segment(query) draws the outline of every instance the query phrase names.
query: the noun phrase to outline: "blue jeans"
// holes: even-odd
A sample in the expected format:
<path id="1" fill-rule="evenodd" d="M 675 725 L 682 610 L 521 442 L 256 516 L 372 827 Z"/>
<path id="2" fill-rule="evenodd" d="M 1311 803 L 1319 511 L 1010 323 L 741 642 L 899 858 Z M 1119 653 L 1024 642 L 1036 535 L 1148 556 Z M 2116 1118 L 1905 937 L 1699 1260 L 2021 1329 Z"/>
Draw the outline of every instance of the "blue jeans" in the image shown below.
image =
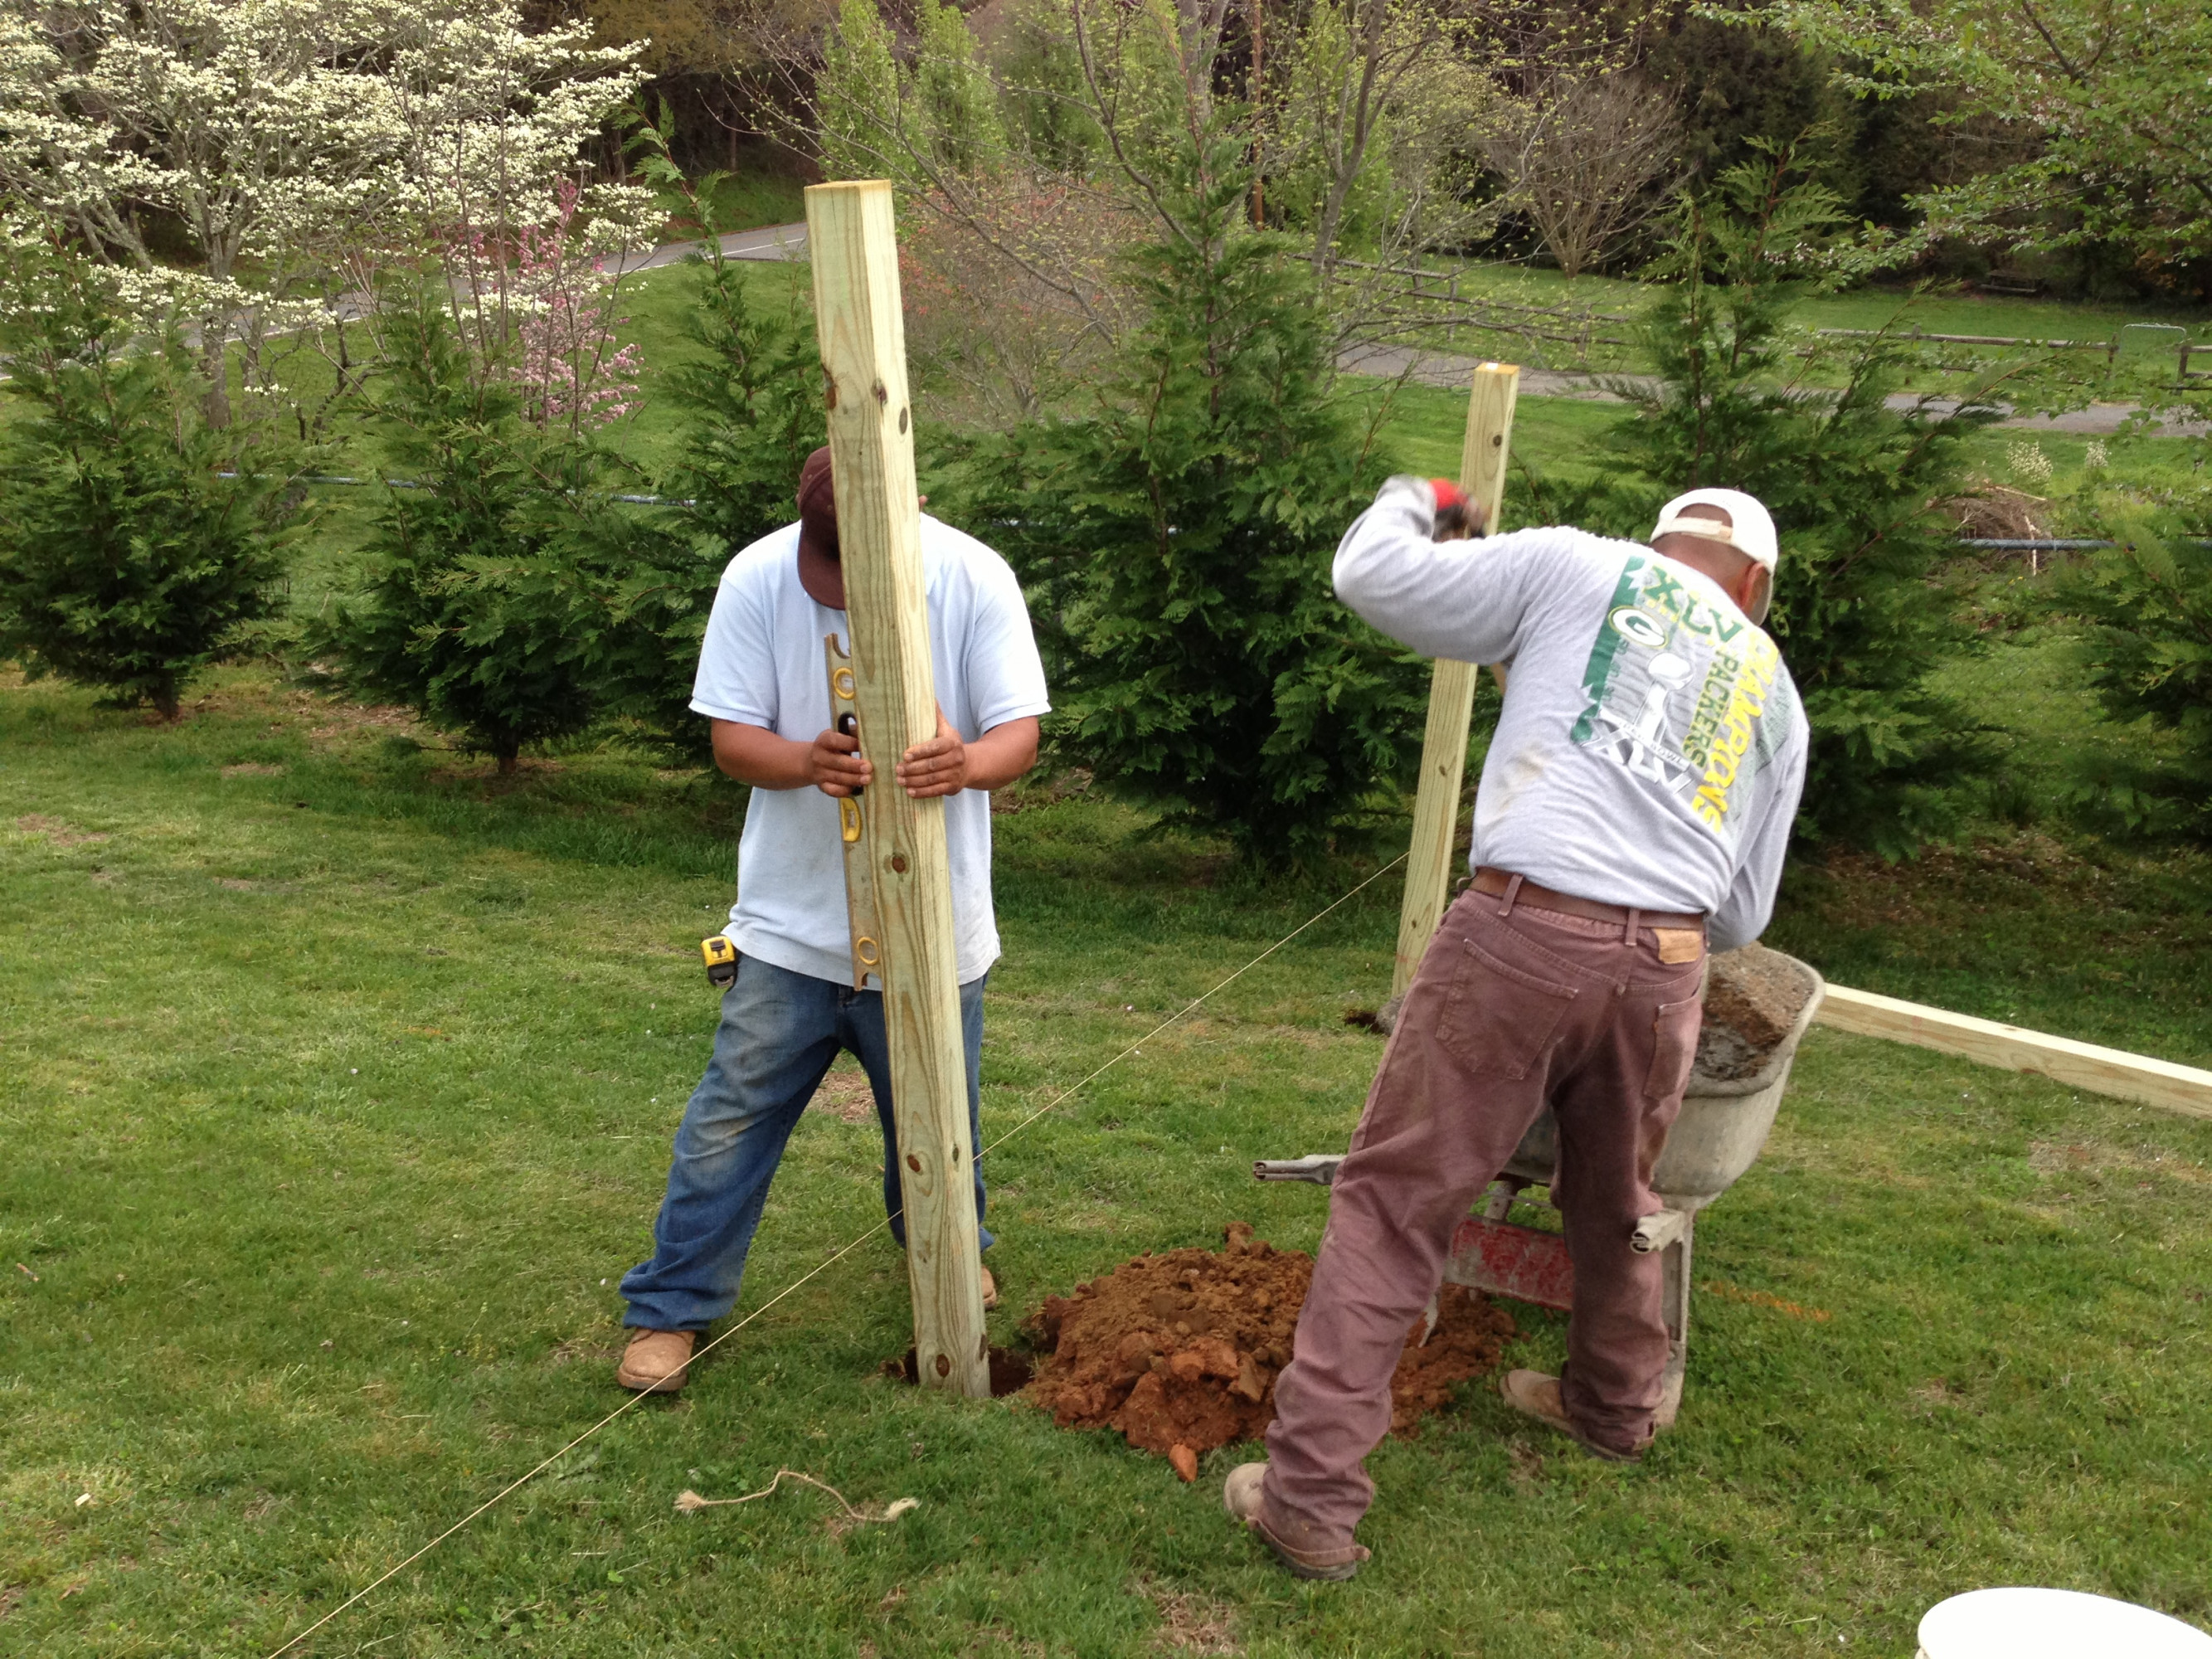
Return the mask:
<path id="1" fill-rule="evenodd" d="M 725 997 L 714 1054 L 677 1132 L 666 1193 L 654 1226 L 655 1255 L 625 1274 L 619 1288 L 629 1304 L 624 1324 L 653 1329 L 696 1331 L 727 1314 L 738 1300 L 745 1260 L 776 1168 L 794 1127 L 840 1050 L 856 1055 L 872 1085 L 884 1141 L 884 1200 L 895 1239 L 905 1242 L 882 994 L 799 974 L 747 956 Z M 986 1206 L 978 1119 L 984 975 L 959 989 L 980 1243 L 988 1249 L 994 1237 L 980 1226 Z"/>

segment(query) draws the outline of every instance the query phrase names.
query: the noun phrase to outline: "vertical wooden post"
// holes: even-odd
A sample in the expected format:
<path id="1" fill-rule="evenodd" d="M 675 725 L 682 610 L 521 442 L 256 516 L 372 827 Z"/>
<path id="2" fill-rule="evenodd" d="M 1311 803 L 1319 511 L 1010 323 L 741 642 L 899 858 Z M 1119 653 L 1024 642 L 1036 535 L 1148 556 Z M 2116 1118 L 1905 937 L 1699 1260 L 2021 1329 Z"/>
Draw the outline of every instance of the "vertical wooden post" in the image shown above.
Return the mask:
<path id="1" fill-rule="evenodd" d="M 1402 996 L 1413 979 L 1445 908 L 1455 846 L 1456 823 L 1478 670 L 1473 664 L 1440 659 L 1435 661 L 1391 995 Z M 1460 473 L 1461 487 L 1483 507 L 1490 526 L 1498 523 L 1520 371 L 1518 366 L 1484 363 L 1474 370 Z"/>
<path id="2" fill-rule="evenodd" d="M 883 988 L 920 1382 L 970 1397 L 988 1397 L 988 1376 L 944 802 L 909 799 L 893 780 L 894 767 L 905 749 L 935 734 L 936 715 L 891 193 L 887 182 L 872 180 L 812 185 L 805 192 L 808 234 L 854 674 L 859 737 L 875 777 L 861 800 L 862 842 L 871 863 L 881 937 Z"/>

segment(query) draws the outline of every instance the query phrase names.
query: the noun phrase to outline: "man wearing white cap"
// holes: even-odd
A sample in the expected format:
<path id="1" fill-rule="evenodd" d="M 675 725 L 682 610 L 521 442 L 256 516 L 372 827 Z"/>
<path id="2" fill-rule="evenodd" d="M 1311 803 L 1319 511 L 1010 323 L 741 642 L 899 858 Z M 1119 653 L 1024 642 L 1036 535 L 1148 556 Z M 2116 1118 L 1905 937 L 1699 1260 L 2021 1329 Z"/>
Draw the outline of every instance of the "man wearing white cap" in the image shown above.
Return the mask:
<path id="1" fill-rule="evenodd" d="M 1374 1493 L 1361 1462 L 1390 1426 L 1389 1382 L 1408 1330 L 1437 1288 L 1451 1233 L 1547 1105 L 1559 1123 L 1560 1167 L 1553 1187 L 1576 1274 L 1566 1365 L 1559 1376 L 1511 1372 L 1505 1398 L 1602 1458 L 1634 1462 L 1650 1440 L 1669 1342 L 1660 1310 L 1660 1258 L 1630 1248 L 1636 1220 L 1661 1207 L 1648 1184 L 1695 1057 L 1705 954 L 1754 940 L 1768 921 L 1804 774 L 1808 733 L 1796 690 L 1763 623 L 1778 558 L 1777 531 L 1761 503 L 1735 489 L 1696 489 L 1666 504 L 1646 545 L 1564 528 L 1530 529 L 1480 542 L 1472 506 L 1448 483 L 1394 477 L 1340 544 L 1334 586 L 1352 610 L 1423 655 L 1507 665 L 1507 691 L 1475 802 L 1471 885 L 1443 917 L 1411 987 L 1332 1195 L 1328 1223 L 1267 1437 L 1270 1462 L 1238 1468 L 1224 1488 L 1227 1507 L 1301 1577 L 1349 1577 L 1368 1554 L 1352 1535 Z"/>

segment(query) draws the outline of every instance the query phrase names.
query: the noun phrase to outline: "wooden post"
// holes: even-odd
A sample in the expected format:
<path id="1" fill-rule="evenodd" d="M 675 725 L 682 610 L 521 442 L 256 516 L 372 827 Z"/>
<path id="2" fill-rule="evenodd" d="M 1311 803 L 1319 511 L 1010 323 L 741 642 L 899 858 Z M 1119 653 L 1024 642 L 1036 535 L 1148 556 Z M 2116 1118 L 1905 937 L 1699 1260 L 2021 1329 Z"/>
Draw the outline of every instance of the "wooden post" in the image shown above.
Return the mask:
<path id="1" fill-rule="evenodd" d="M 1392 988 L 1393 998 L 1406 993 L 1445 908 L 1455 839 L 1456 823 L 1478 670 L 1474 665 L 1440 658 L 1434 665 Z M 1498 523 L 1520 371 L 1517 366 L 1485 363 L 1474 369 L 1460 476 L 1461 487 L 1482 507 L 1491 526 Z"/>
<path id="2" fill-rule="evenodd" d="M 1921 1046 L 1996 1067 L 2041 1074 L 2059 1084 L 2212 1120 L 2212 1072 L 1830 984 L 1816 1017 L 1821 1024 L 1844 1030 Z"/>
<path id="3" fill-rule="evenodd" d="M 893 769 L 905 749 L 935 734 L 936 714 L 890 186 L 876 179 L 815 185 L 805 191 L 808 234 L 851 641 L 859 739 L 875 775 L 861 801 L 861 838 L 873 877 L 898 1158 L 902 1175 L 919 1380 L 924 1384 L 976 1398 L 988 1397 L 988 1370 L 943 800 L 913 800 L 894 782 Z"/>

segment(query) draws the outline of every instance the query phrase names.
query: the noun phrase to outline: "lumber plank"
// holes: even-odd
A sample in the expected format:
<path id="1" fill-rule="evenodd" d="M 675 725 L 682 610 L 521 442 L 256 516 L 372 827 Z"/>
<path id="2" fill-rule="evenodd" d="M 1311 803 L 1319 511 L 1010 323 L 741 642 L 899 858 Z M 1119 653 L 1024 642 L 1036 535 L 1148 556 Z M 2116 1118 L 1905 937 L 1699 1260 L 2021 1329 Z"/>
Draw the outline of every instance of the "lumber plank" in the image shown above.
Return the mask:
<path id="1" fill-rule="evenodd" d="M 988 1398 L 988 1365 L 944 803 L 909 799 L 892 781 L 895 764 L 906 748 L 934 735 L 936 715 L 891 191 L 887 181 L 827 183 L 805 191 L 807 222 L 862 753 L 873 763 L 874 780 L 861 799 L 861 839 L 873 878 L 898 1163 L 902 1172 L 919 1381 L 955 1394 Z"/>
<path id="2" fill-rule="evenodd" d="M 1391 994 L 1401 996 L 1409 986 L 1445 908 L 1455 845 L 1457 817 L 1478 671 L 1474 665 L 1440 659 L 1434 662 Z M 1500 514 L 1520 370 L 1517 366 L 1484 362 L 1474 373 L 1460 474 L 1461 487 L 1485 509 L 1487 522 L 1495 526 Z"/>
<path id="3" fill-rule="evenodd" d="M 2197 1116 L 2212 1117 L 2212 1072 L 1831 984 L 1816 1021 L 1843 1030 L 1923 1047 L 2000 1068 L 2039 1074 L 2066 1085 Z"/>

